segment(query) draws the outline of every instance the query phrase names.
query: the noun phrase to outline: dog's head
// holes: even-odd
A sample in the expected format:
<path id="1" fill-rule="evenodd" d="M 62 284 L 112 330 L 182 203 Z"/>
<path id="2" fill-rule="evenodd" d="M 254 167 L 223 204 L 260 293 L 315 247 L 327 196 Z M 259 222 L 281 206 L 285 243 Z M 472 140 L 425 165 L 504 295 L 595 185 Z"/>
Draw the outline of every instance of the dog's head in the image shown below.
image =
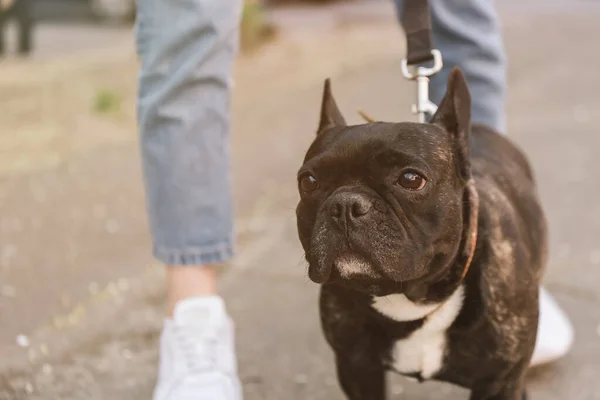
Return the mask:
<path id="1" fill-rule="evenodd" d="M 403 292 L 409 295 L 411 290 L 440 278 L 458 256 L 465 231 L 465 192 L 470 176 L 469 149 L 470 95 L 461 71 L 455 68 L 450 75 L 447 92 L 431 123 L 390 123 L 378 122 L 348 127 L 332 96 L 329 81 L 325 83 L 318 134 L 308 151 L 298 174 L 298 186 L 301 198 L 297 208 L 298 231 L 309 265 L 309 278 L 317 283 L 340 284 L 369 294 L 378 295 Z"/>

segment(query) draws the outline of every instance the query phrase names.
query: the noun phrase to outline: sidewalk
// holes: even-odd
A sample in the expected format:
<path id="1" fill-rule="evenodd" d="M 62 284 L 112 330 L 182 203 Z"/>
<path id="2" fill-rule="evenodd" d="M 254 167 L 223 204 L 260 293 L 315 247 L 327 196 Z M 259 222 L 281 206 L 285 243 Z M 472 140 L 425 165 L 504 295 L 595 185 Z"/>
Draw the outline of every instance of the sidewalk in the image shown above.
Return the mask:
<path id="1" fill-rule="evenodd" d="M 0 399 L 105 399 L 120 400 L 149 399 L 156 371 L 156 341 L 162 319 L 162 270 L 148 255 L 148 245 L 132 106 L 124 106 L 117 114 L 99 117 L 73 103 L 78 119 L 65 112 L 65 119 L 51 135 L 58 159 L 37 165 L 18 162 L 3 170 L 0 180 L 0 286 L 0 342 Z M 241 60 L 236 73 L 233 145 L 239 248 L 235 261 L 222 273 L 221 288 L 237 326 L 240 367 L 247 400 L 343 400 L 335 378 L 331 354 L 321 335 L 316 306 L 317 287 L 308 278 L 295 230 L 296 170 L 316 128 L 322 79 L 331 75 L 336 97 L 349 122 L 360 122 L 354 110 L 363 109 L 380 119 L 407 120 L 414 88 L 399 76 L 402 40 L 389 5 L 374 3 L 377 10 L 363 23 L 350 13 L 344 17 L 318 16 L 322 22 L 305 34 L 297 25 L 260 54 Z M 530 388 L 532 400 L 600 400 L 600 291 L 600 209 L 598 116 L 600 76 L 592 70 L 600 63 L 600 54 L 594 51 L 600 28 L 598 7 L 548 8 L 540 15 L 516 11 L 511 2 L 503 8 L 506 42 L 511 62 L 509 124 L 510 135 L 526 149 L 535 167 L 551 228 L 551 258 L 546 283 L 572 317 L 577 330 L 576 347 L 567 359 L 531 374 Z M 468 397 L 465 391 L 434 383 L 418 385 L 394 377 L 391 388 L 395 398 L 460 400 Z M 112 87 L 109 77 L 117 71 L 134 76 L 136 60 L 124 52 L 96 73 L 101 81 L 78 93 L 80 102 L 90 98 L 98 87 Z M 32 144 L 10 141 L 0 124 L 0 149 L 36 149 Z M 116 76 L 112 84 L 123 85 L 122 104 L 133 102 L 135 81 L 125 84 Z M 26 335 L 30 343 L 26 349 L 14 345 L 18 334 Z M 71 94 L 71 88 L 52 84 L 57 93 Z M 0 96 L 11 86 L 6 83 L 0 74 Z M 575 77 L 586 65 L 592 73 Z M 17 120 L 1 123 L 17 130 Z M 26 111 L 26 106 L 12 102 L 12 106 Z M 50 81 L 68 72 L 57 71 Z"/>

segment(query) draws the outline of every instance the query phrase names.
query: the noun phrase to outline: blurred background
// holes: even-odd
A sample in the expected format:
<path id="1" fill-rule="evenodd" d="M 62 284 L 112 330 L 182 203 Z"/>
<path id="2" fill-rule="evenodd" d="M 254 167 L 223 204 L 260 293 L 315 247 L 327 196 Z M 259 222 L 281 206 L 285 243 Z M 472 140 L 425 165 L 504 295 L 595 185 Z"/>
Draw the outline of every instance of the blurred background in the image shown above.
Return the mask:
<path id="1" fill-rule="evenodd" d="M 134 0 L 29 0 L 21 15 L 32 30 L 30 39 L 20 43 L 15 19 L 4 21 L 3 57 L 0 61 L 0 399 L 149 399 L 156 374 L 156 343 L 163 316 L 163 269 L 151 257 L 140 169 L 135 113 L 137 63 L 133 43 Z M 237 258 L 222 272 L 221 288 L 237 324 L 240 366 L 247 399 L 342 399 L 335 377 L 331 354 L 321 335 L 316 306 L 316 285 L 309 283 L 295 229 L 296 171 L 316 129 L 322 81 L 330 75 L 338 102 L 350 122 L 359 122 L 357 108 L 383 120 L 415 120 L 409 111 L 415 87 L 400 76 L 400 62 L 404 55 L 404 40 L 390 0 L 300 1 L 287 0 L 246 3 L 242 28 L 242 51 L 236 64 L 232 138 L 238 245 Z M 530 373 L 531 398 L 539 400 L 600 400 L 600 156 L 600 108 L 597 39 L 600 34 L 600 3 L 592 0 L 504 0 L 496 3 L 501 16 L 509 59 L 509 135 L 526 150 L 535 168 L 551 229 L 551 256 L 545 283 L 572 317 L 577 333 L 574 351 L 563 361 Z M 465 399 L 466 392 L 440 384 L 415 385 L 394 377 L 391 388 L 395 399 Z M 4 8 L 14 0 L 1 0 Z"/>

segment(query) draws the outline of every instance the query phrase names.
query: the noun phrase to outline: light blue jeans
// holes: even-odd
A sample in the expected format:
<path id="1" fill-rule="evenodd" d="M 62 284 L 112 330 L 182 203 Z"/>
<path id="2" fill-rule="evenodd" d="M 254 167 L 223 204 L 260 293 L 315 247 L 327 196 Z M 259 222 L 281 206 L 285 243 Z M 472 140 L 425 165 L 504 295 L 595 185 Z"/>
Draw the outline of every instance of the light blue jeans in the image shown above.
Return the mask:
<path id="1" fill-rule="evenodd" d="M 430 88 L 430 98 L 435 104 L 439 104 L 445 92 L 449 73 L 456 66 L 460 67 L 465 75 L 472 97 L 472 122 L 487 125 L 502 133 L 506 131 L 505 111 L 506 87 L 506 61 L 499 21 L 494 6 L 494 0 L 429 0 L 431 16 L 433 39 L 434 46 L 442 52 L 444 66 L 441 72 L 432 77 Z M 403 8 L 403 0 L 395 0 L 400 20 Z"/>
<path id="2" fill-rule="evenodd" d="M 233 254 L 233 217 L 228 136 L 230 124 L 230 102 L 232 67 L 237 52 L 242 0 L 138 0 L 138 13 L 136 25 L 136 40 L 141 69 L 139 80 L 138 116 L 147 201 L 155 257 L 170 265 L 194 265 L 224 262 Z M 492 0 L 430 0 L 434 43 L 443 54 L 444 70 L 432 79 L 431 99 L 438 104 L 444 93 L 448 74 L 453 66 L 459 65 L 465 74 L 474 100 L 472 114 L 473 122 L 486 124 L 501 132 L 505 130 L 505 114 L 506 66 L 500 30 Z M 402 0 L 395 0 L 401 11 Z"/>

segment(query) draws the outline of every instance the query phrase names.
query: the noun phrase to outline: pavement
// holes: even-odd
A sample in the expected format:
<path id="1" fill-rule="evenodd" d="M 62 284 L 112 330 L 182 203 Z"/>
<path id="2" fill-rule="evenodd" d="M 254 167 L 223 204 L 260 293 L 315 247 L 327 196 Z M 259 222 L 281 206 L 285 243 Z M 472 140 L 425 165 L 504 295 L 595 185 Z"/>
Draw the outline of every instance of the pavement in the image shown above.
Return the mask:
<path id="1" fill-rule="evenodd" d="M 102 42 L 94 52 L 77 48 L 27 62 L 13 61 L 0 65 L 0 399 L 149 399 L 156 373 L 156 343 L 163 314 L 163 269 L 150 256 L 135 124 L 135 59 L 130 42 L 109 46 Z M 331 75 L 338 103 L 351 122 L 359 122 L 357 108 L 385 120 L 409 120 L 414 87 L 399 75 L 403 41 L 389 3 L 377 1 L 324 8 L 279 9 L 272 16 L 283 27 L 278 38 L 258 52 L 242 56 L 237 64 L 232 139 L 238 244 L 237 257 L 221 272 L 220 289 L 236 322 L 241 377 L 247 400 L 294 399 L 343 399 L 335 378 L 331 353 L 321 336 L 316 305 L 317 287 L 306 277 L 306 268 L 295 230 L 295 173 L 316 129 L 322 80 Z M 575 348 L 561 362 L 532 371 L 528 382 L 532 400 L 600 400 L 600 248 L 599 157 L 599 75 L 593 72 L 600 61 L 600 54 L 594 51 L 599 31 L 600 6 L 591 1 L 521 1 L 507 0 L 499 4 L 510 63 L 509 133 L 526 151 L 534 165 L 551 232 L 551 255 L 545 283 L 573 320 L 576 330 Z M 466 391 L 438 383 L 414 384 L 393 376 L 390 382 L 391 399 L 467 399 Z"/>

